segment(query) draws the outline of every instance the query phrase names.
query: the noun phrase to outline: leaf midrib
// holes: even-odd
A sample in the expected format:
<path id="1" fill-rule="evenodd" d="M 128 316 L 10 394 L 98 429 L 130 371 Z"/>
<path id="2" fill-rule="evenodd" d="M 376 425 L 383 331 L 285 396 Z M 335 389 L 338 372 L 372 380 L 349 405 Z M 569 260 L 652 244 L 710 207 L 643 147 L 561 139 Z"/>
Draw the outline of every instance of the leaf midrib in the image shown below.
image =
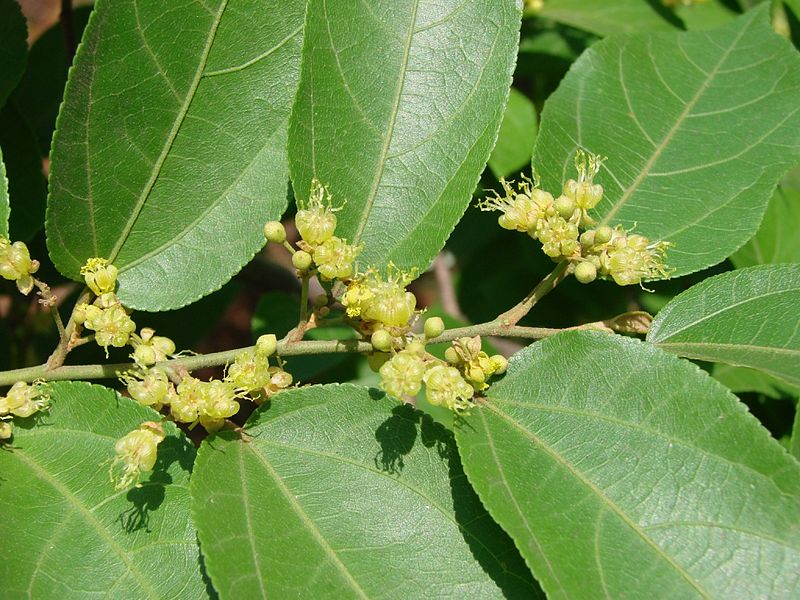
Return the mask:
<path id="1" fill-rule="evenodd" d="M 67 502 L 75 510 L 82 516 L 85 522 L 89 524 L 116 554 L 126 567 L 128 571 L 150 598 L 157 600 L 161 597 L 142 573 L 124 548 L 112 537 L 108 531 L 71 490 L 45 470 L 34 458 L 27 455 L 24 450 L 18 448 L 12 454 L 24 463 L 37 475 L 40 480 L 45 482 L 58 492 Z"/>
<path id="2" fill-rule="evenodd" d="M 115 260 L 129 236 L 144 207 L 153 189 L 171 149 L 190 108 L 201 80 L 223 15 L 227 7 L 229 0 L 222 0 L 210 28 L 207 41 L 199 60 L 197 68 L 183 103 L 180 107 L 160 154 L 151 172 L 150 176 L 135 205 L 128 220 L 123 228 L 117 241 L 107 257 L 110 263 Z"/>
<path id="3" fill-rule="evenodd" d="M 749 27 L 743 27 L 723 53 L 718 61 L 707 75 L 705 79 L 678 117 L 673 125 L 654 149 L 651 156 L 642 168 L 639 174 L 625 191 L 620 198 L 603 217 L 601 224 L 607 224 L 625 204 L 649 174 L 651 170 L 684 122 L 717 75 L 720 69 L 739 42 Z"/>
<path id="4" fill-rule="evenodd" d="M 408 33 L 402 56 L 399 80 L 394 96 L 387 130 L 384 138 L 374 179 L 369 192 L 356 229 L 352 239 L 352 244 L 357 245 L 361 242 L 362 236 L 375 202 L 386 165 L 388 152 L 391 144 L 399 112 L 400 103 L 406 80 L 408 63 L 415 33 L 418 9 L 421 0 L 415 0 L 409 26 Z M 324 11 L 327 16 L 327 0 L 324 0 Z"/>
<path id="5" fill-rule="evenodd" d="M 573 475 L 577 481 L 581 482 L 586 487 L 633 532 L 670 566 L 706 600 L 713 600 L 712 596 L 682 567 L 677 563 L 657 544 L 614 502 L 581 473 L 567 460 L 532 432 L 526 429 L 519 423 L 491 404 L 485 404 L 489 410 L 521 433 L 559 464 Z"/>

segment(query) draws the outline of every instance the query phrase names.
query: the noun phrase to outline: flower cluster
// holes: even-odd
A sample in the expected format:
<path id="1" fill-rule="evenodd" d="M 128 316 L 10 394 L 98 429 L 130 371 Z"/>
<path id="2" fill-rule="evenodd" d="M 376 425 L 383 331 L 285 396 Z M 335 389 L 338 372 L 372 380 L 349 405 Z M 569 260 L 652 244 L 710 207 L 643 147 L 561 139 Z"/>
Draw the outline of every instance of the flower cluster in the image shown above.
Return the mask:
<path id="1" fill-rule="evenodd" d="M 162 424 L 154 422 L 145 422 L 138 428 L 132 431 L 117 441 L 115 445 L 115 451 L 116 455 L 109 470 L 109 474 L 112 480 L 116 482 L 116 489 L 120 490 L 128 487 L 137 480 L 141 474 L 152 470 L 155 465 L 157 457 L 157 447 L 164 440 L 165 436 Z"/>
<path id="2" fill-rule="evenodd" d="M 43 382 L 38 381 L 30 384 L 23 382 L 17 382 L 11 387 L 6 396 L 0 396 L 0 440 L 9 439 L 13 433 L 11 418 L 15 416 L 24 418 L 29 417 L 35 413 L 49 408 L 50 397 L 48 385 Z"/>
<path id="3" fill-rule="evenodd" d="M 505 372 L 507 361 L 501 355 L 489 356 L 481 348 L 481 338 L 477 336 L 473 338 L 459 338 L 445 352 L 446 362 L 426 353 L 424 342 L 416 339 L 406 345 L 404 349 L 395 353 L 379 367 L 382 388 L 389 394 L 402 399 L 415 397 L 425 384 L 426 398 L 430 404 L 447 408 L 458 413 L 466 412 L 473 404 L 474 394 L 485 391 L 489 387 L 487 380 L 491 377 Z"/>
<path id="4" fill-rule="evenodd" d="M 15 281 L 17 287 L 20 292 L 26 295 L 33 289 L 34 281 L 32 274 L 38 270 L 39 266 L 39 262 L 31 259 L 27 246 L 22 242 L 19 241 L 11 243 L 9 239 L 4 237 L 0 237 L 0 276 L 7 280 Z"/>
<path id="5" fill-rule="evenodd" d="M 501 196 L 497 193 L 479 203 L 480 210 L 501 212 L 498 222 L 501 227 L 526 233 L 541 242 L 543 252 L 555 261 L 567 260 L 572 263 L 575 276 L 581 283 L 587 283 L 599 276 L 612 279 L 619 285 L 639 284 L 648 279 L 669 277 L 669 271 L 665 265 L 665 255 L 670 244 L 666 242 L 652 242 L 643 236 L 631 234 L 619 226 L 613 229 L 607 226 L 590 229 L 596 223 L 589 213 L 603 199 L 604 187 L 594 182 L 605 158 L 579 150 L 576 154 L 575 163 L 578 179 L 570 179 L 564 184 L 561 195 L 556 198 L 539 188 L 539 180 L 523 177 L 520 183 L 501 181 L 505 195 Z"/>
<path id="6" fill-rule="evenodd" d="M 410 330 L 410 322 L 416 315 L 416 298 L 413 293 L 406 290 L 406 286 L 414 279 L 416 273 L 401 271 L 390 263 L 384 276 L 374 269 L 370 269 L 351 280 L 341 299 L 348 316 L 360 318 L 362 332 L 369 333 L 385 329 L 392 337 L 399 337 Z"/>
<path id="7" fill-rule="evenodd" d="M 298 203 L 299 209 L 295 217 L 295 223 L 301 238 L 297 245 L 299 250 L 286 246 L 293 252 L 292 263 L 301 275 L 318 274 L 321 279 L 327 282 L 336 279 L 345 280 L 353 276 L 355 259 L 360 250 L 360 246 L 348 244 L 346 240 L 334 235 L 337 223 L 336 212 L 342 207 L 334 208 L 329 191 L 315 179 L 312 183 L 308 202 Z M 286 230 L 278 221 L 270 221 L 264 227 L 264 234 L 267 240 L 274 243 L 286 244 Z"/>

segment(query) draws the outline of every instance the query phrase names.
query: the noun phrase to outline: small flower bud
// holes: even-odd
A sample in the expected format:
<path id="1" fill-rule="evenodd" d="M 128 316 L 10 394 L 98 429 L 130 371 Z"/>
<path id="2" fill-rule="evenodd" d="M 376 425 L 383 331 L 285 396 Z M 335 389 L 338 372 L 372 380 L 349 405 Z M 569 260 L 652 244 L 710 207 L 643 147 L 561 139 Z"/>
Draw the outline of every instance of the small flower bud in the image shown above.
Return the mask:
<path id="1" fill-rule="evenodd" d="M 263 229 L 264 235 L 268 242 L 280 244 L 286 241 L 286 232 L 283 224 L 278 221 L 270 221 L 265 224 Z"/>
<path id="2" fill-rule="evenodd" d="M 425 355 L 425 345 L 421 342 L 417 340 L 413 340 L 407 344 L 405 350 L 408 352 L 421 357 Z"/>
<path id="3" fill-rule="evenodd" d="M 393 343 L 393 339 L 390 333 L 383 329 L 379 329 L 372 334 L 371 338 L 371 342 L 376 351 L 383 352 L 388 352 L 391 350 Z"/>
<path id="4" fill-rule="evenodd" d="M 594 232 L 594 243 L 598 245 L 608 243 L 612 239 L 613 231 L 611 227 L 607 226 L 599 226 Z"/>
<path id="5" fill-rule="evenodd" d="M 420 390 L 425 369 L 425 364 L 421 356 L 408 350 L 404 350 L 396 354 L 379 369 L 381 380 L 381 385 L 386 392 L 398 398 L 416 395 Z"/>
<path id="6" fill-rule="evenodd" d="M 537 236 L 539 240 L 543 244 L 542 249 L 544 253 L 552 258 L 568 257 L 574 254 L 579 249 L 578 240 L 578 236 L 579 232 L 576 224 L 566 220 L 559 216 L 555 215 L 542 221 Z"/>
<path id="7" fill-rule="evenodd" d="M 259 337 L 256 343 L 256 352 L 259 356 L 268 357 L 274 354 L 277 349 L 277 337 L 273 334 L 266 334 Z"/>
<path id="8" fill-rule="evenodd" d="M 582 246 L 586 248 L 590 248 L 595 245 L 595 230 L 589 230 L 583 232 L 580 236 L 579 240 Z"/>
<path id="9" fill-rule="evenodd" d="M 361 247 L 352 246 L 348 244 L 343 240 L 333 235 L 327 240 L 314 248 L 313 255 L 314 262 L 317 266 L 322 279 L 328 281 L 335 279 L 347 279 L 351 277 L 353 273 L 353 263 Z"/>
<path id="10" fill-rule="evenodd" d="M 424 333 L 426 338 L 430 339 L 438 337 L 444 332 L 445 328 L 444 321 L 439 317 L 433 317 L 426 319 L 424 325 Z"/>
<path id="11" fill-rule="evenodd" d="M 587 284 L 593 282 L 597 276 L 597 269 L 591 262 L 585 261 L 587 262 L 581 262 L 575 267 L 574 276 L 580 283 Z"/>
<path id="12" fill-rule="evenodd" d="M 118 475 L 116 489 L 120 490 L 129 486 L 136 481 L 141 473 L 153 470 L 157 457 L 157 447 L 165 437 L 162 425 L 154 422 L 146 422 L 141 425 L 139 429 L 134 430 L 116 442 L 115 447 L 116 457 L 112 464 L 110 472 L 114 481 L 113 471 L 119 463 L 122 468 L 122 473 Z"/>
<path id="13" fill-rule="evenodd" d="M 442 406 L 457 412 L 466 410 L 471 406 L 470 400 L 474 393 L 473 387 L 464 380 L 456 368 L 439 364 L 428 369 L 424 376 L 424 381 L 426 385 L 426 395 L 429 402 L 435 406 Z"/>
<path id="14" fill-rule="evenodd" d="M 314 297 L 313 301 L 313 305 L 318 308 L 322 307 L 327 306 L 329 300 L 327 294 L 318 294 L 318 295 Z"/>
<path id="15" fill-rule="evenodd" d="M 456 349 L 451 346 L 446 349 L 444 355 L 447 362 L 453 365 L 456 365 L 463 362 Z"/>
<path id="16" fill-rule="evenodd" d="M 574 199 L 564 195 L 557 198 L 554 202 L 554 208 L 563 219 L 570 219 L 575 211 L 577 205 Z"/>
<path id="17" fill-rule="evenodd" d="M 134 332 L 136 327 L 120 303 L 109 308 L 103 309 L 93 306 L 86 307 L 86 319 L 83 325 L 88 329 L 95 331 L 95 337 L 97 344 L 107 349 L 108 346 L 123 347 L 129 342 L 130 334 Z"/>
<path id="18" fill-rule="evenodd" d="M 155 330 L 151 328 L 142 328 L 139 335 L 133 334 L 130 337 L 130 343 L 134 349 L 133 357 L 135 362 L 142 366 L 149 366 L 162 361 L 167 360 L 168 356 L 174 354 L 176 349 L 174 342 L 170 338 L 155 335 Z"/>
<path id="19" fill-rule="evenodd" d="M 301 271 L 306 271 L 311 266 L 312 262 L 312 256 L 307 251 L 299 250 L 292 255 L 292 262 L 295 268 Z"/>
<path id="20" fill-rule="evenodd" d="M 6 279 L 15 281 L 18 289 L 22 293 L 26 295 L 32 290 L 34 283 L 31 274 L 36 272 L 39 267 L 38 261 L 31 260 L 27 246 L 22 242 L 14 242 L 13 244 L 6 238 L 0 238 L 0 276 Z"/>
<path id="21" fill-rule="evenodd" d="M 116 284 L 118 272 L 117 268 L 113 265 L 109 264 L 107 260 L 103 258 L 90 258 L 81 269 L 80 273 L 84 278 L 87 285 L 97 296 L 101 296 L 102 294 L 114 292 Z"/>
<path id="22" fill-rule="evenodd" d="M 508 364 L 508 360 L 504 356 L 497 354 L 490 357 L 493 372 L 495 375 L 499 375 L 505 373 L 507 369 Z"/>
<path id="23" fill-rule="evenodd" d="M 0 440 L 6 440 L 10 439 L 13 435 L 13 425 L 11 421 L 0 420 Z"/>
<path id="24" fill-rule="evenodd" d="M 31 416 L 38 411 L 47 409 L 49 405 L 49 391 L 45 383 L 39 382 L 35 382 L 30 385 L 25 382 L 17 382 L 10 389 L 6 397 L 0 397 L 0 416 L 13 415 L 24 418 Z"/>
<path id="25" fill-rule="evenodd" d="M 298 231 L 305 242 L 314 245 L 323 243 L 333 236 L 337 222 L 331 203 L 330 193 L 315 179 L 312 184 L 308 202 L 297 211 L 295 221 Z"/>
<path id="26" fill-rule="evenodd" d="M 127 385 L 128 392 L 132 398 L 142 405 L 153 407 L 157 411 L 164 405 L 169 403 L 170 390 L 172 386 L 164 372 L 154 369 L 139 371 L 129 371 L 120 376 L 121 381 Z"/>

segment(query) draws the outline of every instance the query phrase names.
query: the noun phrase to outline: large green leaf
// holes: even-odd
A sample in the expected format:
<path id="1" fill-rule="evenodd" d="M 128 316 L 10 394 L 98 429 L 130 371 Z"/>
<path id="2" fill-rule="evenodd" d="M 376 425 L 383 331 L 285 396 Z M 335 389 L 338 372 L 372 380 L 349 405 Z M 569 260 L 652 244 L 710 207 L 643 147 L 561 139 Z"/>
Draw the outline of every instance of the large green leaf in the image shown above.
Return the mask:
<path id="1" fill-rule="evenodd" d="M 735 393 L 748 392 L 755 392 L 776 399 L 788 396 L 800 396 L 800 387 L 791 386 L 784 381 L 775 378 L 759 370 L 719 363 L 714 365 L 711 374 L 728 388 Z"/>
<path id="2" fill-rule="evenodd" d="M 298 198 L 306 198 L 313 177 L 327 185 L 339 204 L 347 202 L 340 214 L 337 234 L 355 243 L 364 243 L 359 264 L 381 267 L 391 261 L 404 268 L 426 268 L 463 214 L 493 146 L 506 102 L 517 48 L 520 11 L 515 0 L 469 0 L 444 4 L 435 0 L 398 0 L 366 3 L 321 1 L 309 3 L 300 87 L 290 129 L 289 149 L 292 180 Z"/>
<path id="3" fill-rule="evenodd" d="M 686 357 L 735 365 L 756 368 L 796 386 L 800 385 L 800 321 L 797 316 L 800 305 L 800 265 L 765 265 L 728 272 L 708 279 L 677 296 L 660 311 L 651 326 L 647 339 L 665 349 Z"/>
<path id="4" fill-rule="evenodd" d="M 652 238 L 673 241 L 667 260 L 679 276 L 716 264 L 740 247 L 755 233 L 779 176 L 800 159 L 800 55 L 769 27 L 767 4 L 740 17 L 729 25 L 715 31 L 611 37 L 596 44 L 579 59 L 544 108 L 534 159 L 546 188 L 557 192 L 566 178 L 574 176 L 573 156 L 579 146 L 609 157 L 598 178 L 607 191 L 595 214 L 603 221 L 622 224 Z"/>
<path id="5" fill-rule="evenodd" d="M 193 512 L 209 575 L 222 598 L 440 598 L 455 595 L 479 598 L 538 597 L 538 590 L 510 539 L 492 521 L 465 479 L 450 432 L 409 406 L 400 406 L 376 390 L 351 385 L 333 385 L 302 388 L 281 393 L 272 404 L 253 414 L 242 436 L 226 431 L 207 440 L 200 449 L 192 484 Z"/>
<path id="6" fill-rule="evenodd" d="M 96 5 L 71 72 L 55 134 L 47 221 L 48 247 L 55 264 L 65 275 L 75 278 L 87 257 L 108 257 L 119 269 L 120 297 L 129 307 L 162 311 L 183 306 L 220 287 L 263 246 L 262 223 L 279 215 L 285 206 L 288 175 L 285 147 L 289 115 L 299 75 L 299 57 L 305 1 L 191 0 L 166 10 L 164 3 L 141 0 L 103 0 Z"/>
<path id="7" fill-rule="evenodd" d="M 507 378 L 493 386 L 485 405 L 476 409 L 456 435 L 467 475 L 491 514 L 512 535 L 550 599 L 640 598 L 795 598 L 800 588 L 800 467 L 726 389 L 695 366 L 649 345 L 635 340 L 593 332 L 571 332 L 540 342 L 514 356 Z"/>
<path id="8" fill-rule="evenodd" d="M 14 0 L 0 0 L 0 109 L 5 103 L 7 98 L 18 82 L 25 68 L 27 53 L 27 29 L 25 20 L 20 10 L 19 3 Z"/>
<path id="9" fill-rule="evenodd" d="M 6 171 L 3 159 L 2 148 L 0 148 L 0 236 L 4 236 L 7 237 L 9 233 L 8 228 L 9 215 L 10 207 L 8 189 L 8 182 L 6 176 Z"/>
<path id="10" fill-rule="evenodd" d="M 35 426 L 33 417 L 16 425 L 12 444 L 0 452 L 0 534 L 5 550 L 0 566 L 3 598 L 184 598 L 192 600 L 206 596 L 195 531 L 190 519 L 188 483 L 195 449 L 173 425 L 165 422 L 166 439 L 159 445 L 156 466 L 138 487 L 117 491 L 109 477 L 109 462 L 114 458 L 114 442 L 145 421 L 158 420 L 158 414 L 105 388 L 84 383 L 52 383 L 52 407 Z"/>
<path id="11" fill-rule="evenodd" d="M 535 141 L 538 126 L 536 113 L 533 102 L 515 88 L 511 88 L 506 108 L 495 145 L 487 163 L 496 177 L 506 177 L 528 166 Z"/>
<path id="12" fill-rule="evenodd" d="M 673 18 L 672 23 L 665 17 L 669 16 L 665 8 L 656 9 L 656 4 L 643 0 L 544 0 L 542 9 L 535 14 L 602 36 L 624 33 L 634 33 L 646 31 L 674 31 L 677 20 Z"/>
<path id="13" fill-rule="evenodd" d="M 789 262 L 800 262 L 800 238 L 797 234 L 797 228 L 800 223 L 800 190 L 779 186 L 769 204 L 760 227 L 754 237 L 730 258 L 737 268 L 763 264 Z"/>

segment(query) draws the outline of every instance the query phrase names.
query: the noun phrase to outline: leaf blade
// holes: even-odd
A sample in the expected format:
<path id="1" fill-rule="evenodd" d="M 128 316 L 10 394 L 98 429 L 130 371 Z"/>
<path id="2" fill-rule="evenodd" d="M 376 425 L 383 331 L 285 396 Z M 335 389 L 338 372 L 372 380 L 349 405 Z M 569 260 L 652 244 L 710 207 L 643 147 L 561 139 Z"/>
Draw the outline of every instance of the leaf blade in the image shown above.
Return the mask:
<path id="1" fill-rule="evenodd" d="M 721 274 L 706 280 L 675 297 L 654 319 L 647 340 L 669 351 L 688 357 L 759 369 L 794 386 L 800 385 L 800 333 L 798 327 L 790 328 L 784 319 L 796 315 L 796 308 L 800 302 L 800 265 L 785 264 L 757 266 Z"/>
<path id="2" fill-rule="evenodd" d="M 545 107 L 534 156 L 546 189 L 558 190 L 571 173 L 574 150 L 579 147 L 610 157 L 597 179 L 605 187 L 605 195 L 595 213 L 604 222 L 619 223 L 649 237 L 675 242 L 667 260 L 680 276 L 716 264 L 736 250 L 755 233 L 776 182 L 800 157 L 800 143 L 794 133 L 800 125 L 800 108 L 791 99 L 800 87 L 800 63 L 795 51 L 769 28 L 766 7 L 758 7 L 722 28 L 712 31 L 608 38 L 595 45 L 579 59 Z M 770 60 L 759 65 L 748 48 L 756 42 Z M 714 234 L 715 245 L 707 244 L 709 232 Z M 737 135 L 721 136 L 720 131 L 735 131 Z M 749 85 L 739 85 L 744 76 Z"/>
<path id="3" fill-rule="evenodd" d="M 531 346 L 516 356 L 505 379 L 494 385 L 488 399 L 456 434 L 466 472 L 490 512 L 514 538 L 550 598 L 644 597 L 648 594 L 671 597 L 791 596 L 800 585 L 795 566 L 800 560 L 800 541 L 795 517 L 800 511 L 800 468 L 725 389 L 694 366 L 641 342 L 590 332 L 570 332 Z M 772 556 L 774 568 L 764 569 L 752 556 Z M 563 364 L 571 365 L 571 378 L 563 378 Z M 748 450 L 741 450 L 740 440 L 748 439 Z M 744 503 L 752 510 L 741 512 Z"/>
<path id="4" fill-rule="evenodd" d="M 289 150 L 292 181 L 297 197 L 306 199 L 312 178 L 318 178 L 344 206 L 338 217 L 337 235 L 364 247 L 358 261 L 363 265 L 385 266 L 390 261 L 403 268 L 424 269 L 439 250 L 466 207 L 494 142 L 508 92 L 517 44 L 520 13 L 514 1 L 494 0 L 489 3 L 468 0 L 443 11 L 441 6 L 429 0 L 406 0 L 365 10 L 358 6 L 323 1 L 309 6 L 300 89 L 290 125 Z"/>
<path id="5" fill-rule="evenodd" d="M 47 222 L 49 249 L 54 262 L 64 274 L 77 279 L 80 266 L 90 256 L 104 256 L 119 267 L 120 298 L 133 309 L 162 310 L 181 307 L 220 287 L 264 245 L 260 224 L 279 215 L 285 206 L 288 171 L 285 154 L 288 119 L 299 72 L 299 49 L 305 5 L 298 0 L 270 3 L 271 11 L 253 6 L 251 0 L 214 0 L 211 10 L 196 1 L 169 12 L 138 0 L 114 4 L 99 3 L 90 19 L 66 92 L 54 139 L 53 164 Z M 153 298 L 151 281 L 162 280 L 161 298 Z"/>
<path id="6" fill-rule="evenodd" d="M 493 524 L 469 488 L 445 430 L 417 412 L 367 390 L 350 385 L 328 385 L 284 392 L 269 409 L 257 411 L 248 426 L 246 444 L 225 433 L 202 447 L 192 484 L 193 510 L 209 572 L 222 597 L 261 597 L 290 594 L 299 589 L 318 597 L 428 597 L 456 589 L 483 597 L 499 597 L 502 589 L 511 596 L 536 596 L 536 589 L 509 539 Z M 222 483 L 213 484 L 208 477 L 212 470 L 225 475 Z M 264 525 L 277 519 L 284 525 L 281 531 Z M 436 551 L 422 542 L 436 539 Z M 497 572 L 500 559 L 505 565 L 505 575 Z M 214 514 L 225 512 L 225 526 Z M 487 574 L 500 578 L 496 583 Z"/>
<path id="7" fill-rule="evenodd" d="M 167 437 L 159 447 L 159 460 L 151 477 L 139 488 L 118 492 L 109 480 L 106 469 L 97 467 L 114 456 L 114 442 L 145 420 L 152 420 L 156 413 L 101 387 L 80 383 L 52 383 L 53 405 L 43 423 L 33 427 L 29 419 L 15 427 L 14 449 L 0 453 L 0 462 L 7 477 L 0 488 L 0 502 L 15 519 L 4 519 L 0 526 L 4 539 L 14 542 L 15 551 L 0 566 L 6 591 L 12 593 L 81 598 L 103 594 L 112 589 L 122 596 L 161 598 L 186 598 L 205 597 L 194 530 L 189 519 L 188 484 L 194 450 L 173 425 L 166 425 Z"/>

